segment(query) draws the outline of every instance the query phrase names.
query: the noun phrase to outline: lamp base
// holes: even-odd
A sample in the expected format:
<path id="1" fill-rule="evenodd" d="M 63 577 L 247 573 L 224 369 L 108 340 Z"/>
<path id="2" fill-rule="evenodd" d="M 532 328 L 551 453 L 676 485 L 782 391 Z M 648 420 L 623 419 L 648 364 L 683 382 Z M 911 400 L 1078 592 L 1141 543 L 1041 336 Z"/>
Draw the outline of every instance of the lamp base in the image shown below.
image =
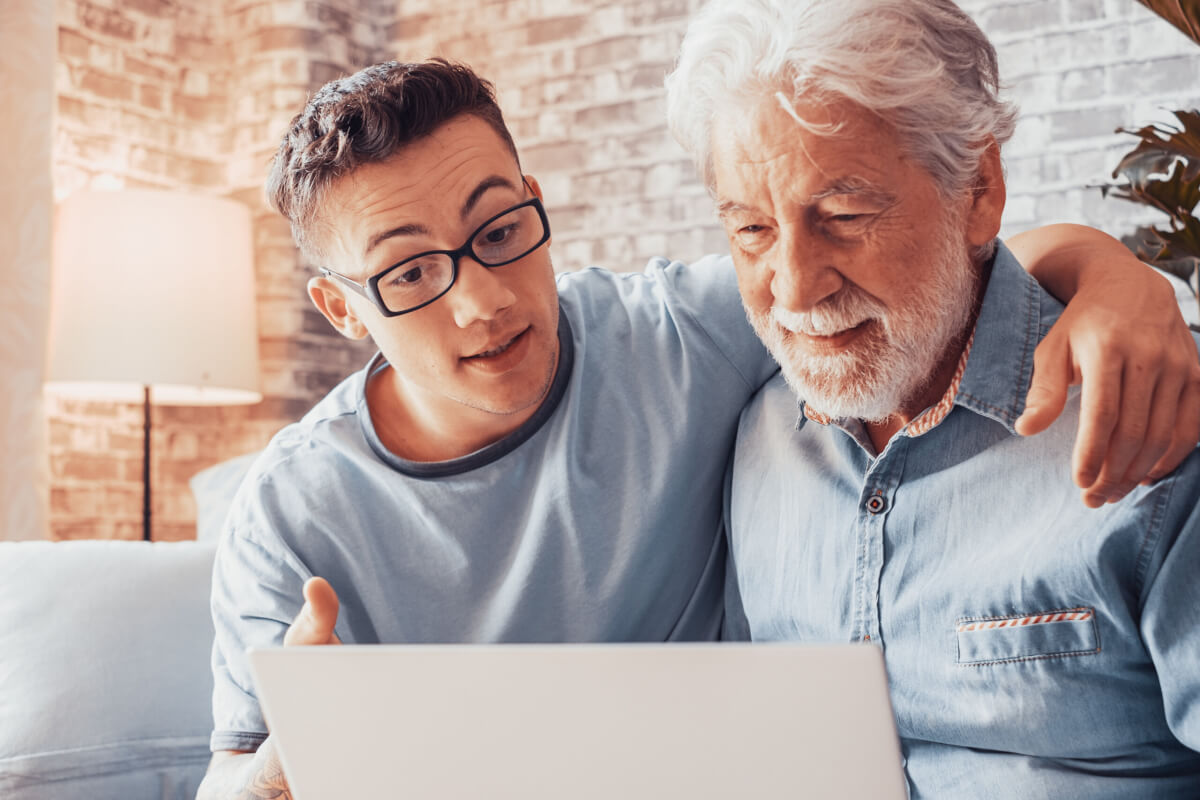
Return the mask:
<path id="1" fill-rule="evenodd" d="M 143 435 L 143 541 L 151 541 L 151 412 L 150 385 L 143 385 Z"/>

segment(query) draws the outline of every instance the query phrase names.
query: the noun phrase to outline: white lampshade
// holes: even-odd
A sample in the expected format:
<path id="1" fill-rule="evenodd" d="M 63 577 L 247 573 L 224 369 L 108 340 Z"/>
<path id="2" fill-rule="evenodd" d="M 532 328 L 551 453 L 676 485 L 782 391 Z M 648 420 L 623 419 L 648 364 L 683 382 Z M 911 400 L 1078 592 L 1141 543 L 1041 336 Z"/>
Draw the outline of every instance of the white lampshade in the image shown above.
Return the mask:
<path id="1" fill-rule="evenodd" d="M 55 229 L 51 305 L 50 360 L 47 380 L 56 391 L 141 402 L 143 386 L 151 386 L 155 403 L 186 405 L 253 403 L 260 399 L 250 210 L 238 202 L 215 197 L 154 190 L 76 193 L 59 206 Z"/>

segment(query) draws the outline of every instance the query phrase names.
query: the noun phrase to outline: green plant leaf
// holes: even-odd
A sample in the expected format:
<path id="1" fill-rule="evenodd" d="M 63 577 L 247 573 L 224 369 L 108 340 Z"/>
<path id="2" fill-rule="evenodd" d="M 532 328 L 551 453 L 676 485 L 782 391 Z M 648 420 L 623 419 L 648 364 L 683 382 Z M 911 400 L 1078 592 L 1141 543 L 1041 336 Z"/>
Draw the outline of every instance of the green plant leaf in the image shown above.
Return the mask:
<path id="1" fill-rule="evenodd" d="M 1200 44 L 1200 7 L 1195 0 L 1138 0 L 1142 4 L 1169 22 L 1190 37 L 1194 41 Z"/>
<path id="2" fill-rule="evenodd" d="M 1200 175 L 1189 180 L 1185 176 L 1186 171 L 1184 161 L 1176 161 L 1170 177 L 1163 179 L 1147 179 L 1140 183 L 1112 187 L 1114 197 L 1140 203 L 1154 207 L 1176 220 L 1180 220 L 1191 215 L 1200 201 Z"/>
<path id="3" fill-rule="evenodd" d="M 1138 145 L 1124 157 L 1113 171 L 1113 178 L 1123 176 L 1132 184 L 1140 184 L 1154 173 L 1165 173 L 1174 159 L 1181 158 L 1186 162 L 1185 174 L 1188 180 L 1195 179 L 1200 173 L 1200 111 L 1194 110 L 1177 110 L 1173 112 L 1180 124 L 1178 128 L 1165 124 L 1150 124 L 1135 131 L 1118 127 L 1117 132 L 1131 134 L 1141 139 Z"/>
<path id="4" fill-rule="evenodd" d="M 1178 230 L 1163 230 L 1151 227 L 1140 227 L 1132 234 L 1122 237 L 1122 242 L 1142 260 L 1161 270 L 1190 283 L 1200 261 L 1200 220 L 1188 216 L 1188 224 Z"/>

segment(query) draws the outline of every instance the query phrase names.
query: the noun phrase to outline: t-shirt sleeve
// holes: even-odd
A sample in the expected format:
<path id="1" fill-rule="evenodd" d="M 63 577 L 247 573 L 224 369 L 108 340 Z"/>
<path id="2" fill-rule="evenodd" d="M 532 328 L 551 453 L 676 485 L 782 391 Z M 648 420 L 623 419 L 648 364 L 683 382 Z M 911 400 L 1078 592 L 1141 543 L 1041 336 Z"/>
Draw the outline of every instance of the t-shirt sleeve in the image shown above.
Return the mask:
<path id="1" fill-rule="evenodd" d="M 730 256 L 708 255 L 690 264 L 658 258 L 651 261 L 646 268 L 647 274 L 659 274 L 668 289 L 668 302 L 674 306 L 673 311 L 685 315 L 715 347 L 742 377 L 751 390 L 756 390 L 779 369 L 777 365 L 757 336 L 746 317 L 738 289 L 736 272 Z"/>
<path id="2" fill-rule="evenodd" d="M 247 655 L 248 648 L 282 645 L 285 632 L 303 604 L 302 586 L 311 575 L 295 556 L 281 544 L 271 544 L 274 540 L 258 518 L 253 489 L 245 485 L 224 536 L 219 544 L 214 564 L 211 605 L 215 634 L 212 656 L 214 729 L 209 743 L 212 750 L 256 750 L 268 733 L 256 693 Z"/>

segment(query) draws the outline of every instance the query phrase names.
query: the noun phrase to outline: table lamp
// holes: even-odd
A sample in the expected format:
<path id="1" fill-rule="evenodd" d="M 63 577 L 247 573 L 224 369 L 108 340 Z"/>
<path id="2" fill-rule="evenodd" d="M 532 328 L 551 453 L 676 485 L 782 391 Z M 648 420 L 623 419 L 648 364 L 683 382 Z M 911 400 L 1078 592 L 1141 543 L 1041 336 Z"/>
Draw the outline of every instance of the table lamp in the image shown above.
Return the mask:
<path id="1" fill-rule="evenodd" d="M 255 290 L 250 211 L 243 204 L 219 197 L 155 190 L 74 193 L 58 207 L 55 224 L 47 382 L 56 392 L 96 399 L 143 403 L 143 538 L 151 539 L 150 405 L 221 405 L 259 402 Z"/>

